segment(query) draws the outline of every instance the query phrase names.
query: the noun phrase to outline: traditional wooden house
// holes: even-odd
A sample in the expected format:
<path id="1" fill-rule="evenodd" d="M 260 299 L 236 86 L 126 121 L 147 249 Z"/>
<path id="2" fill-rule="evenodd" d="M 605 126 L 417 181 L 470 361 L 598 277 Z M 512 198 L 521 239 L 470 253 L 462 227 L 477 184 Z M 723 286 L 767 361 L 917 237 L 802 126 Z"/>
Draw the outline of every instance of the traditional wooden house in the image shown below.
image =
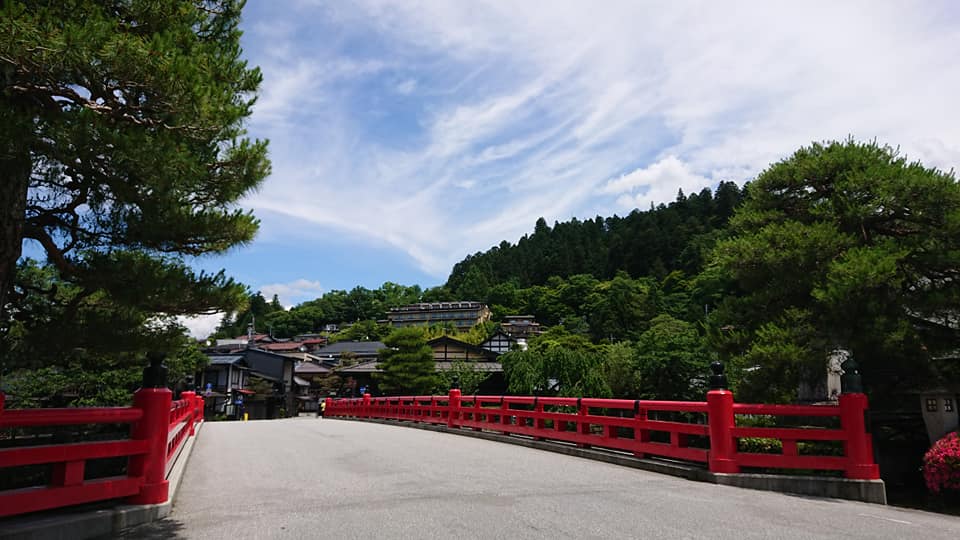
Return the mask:
<path id="1" fill-rule="evenodd" d="M 506 387 L 502 366 L 497 359 L 498 353 L 490 350 L 458 340 L 449 336 L 442 336 L 427 342 L 433 351 L 435 368 L 438 372 L 456 369 L 458 362 L 468 363 L 471 368 L 489 375 L 481 384 L 478 393 L 504 394 Z M 338 370 L 339 375 L 350 381 L 344 388 L 345 396 L 360 396 L 364 390 L 378 396 L 379 391 L 375 374 L 379 372 L 379 360 L 369 359 L 352 366 L 343 367 Z"/>
<path id="2" fill-rule="evenodd" d="M 299 400 L 299 408 L 303 411 L 316 411 L 317 400 L 326 396 L 321 394 L 322 381 L 332 373 L 332 369 L 321 364 L 315 361 L 298 361 L 295 365 L 294 369 L 295 373 L 294 380 L 298 387 L 297 399 Z M 305 353 L 304 356 L 310 356 Z"/>
<path id="3" fill-rule="evenodd" d="M 499 355 L 508 352 L 518 346 L 518 341 L 506 333 L 501 330 L 499 330 L 480 345 L 480 347 Z"/>
<path id="4" fill-rule="evenodd" d="M 495 362 L 499 353 L 474 345 L 458 340 L 449 336 L 441 336 L 426 342 L 434 350 L 434 358 L 437 363 L 448 363 L 456 361 L 485 362 Z"/>
<path id="5" fill-rule="evenodd" d="M 500 329 L 515 339 L 526 339 L 538 336 L 544 332 L 541 326 L 532 315 L 513 315 L 511 316 L 506 316 L 500 324 Z"/>
<path id="6" fill-rule="evenodd" d="M 281 408 L 289 414 L 294 414 L 297 409 L 296 403 L 297 387 L 294 370 L 295 359 L 268 351 L 249 348 L 234 354 L 225 355 L 208 352 L 209 365 L 197 378 L 199 391 L 209 397 L 214 397 L 207 413 L 214 414 L 227 413 L 235 407 L 243 407 L 254 418 L 273 418 L 281 416 Z M 251 383 L 257 379 L 268 382 L 272 390 L 268 396 L 256 396 L 262 406 L 250 403 L 256 393 L 251 388 Z"/>

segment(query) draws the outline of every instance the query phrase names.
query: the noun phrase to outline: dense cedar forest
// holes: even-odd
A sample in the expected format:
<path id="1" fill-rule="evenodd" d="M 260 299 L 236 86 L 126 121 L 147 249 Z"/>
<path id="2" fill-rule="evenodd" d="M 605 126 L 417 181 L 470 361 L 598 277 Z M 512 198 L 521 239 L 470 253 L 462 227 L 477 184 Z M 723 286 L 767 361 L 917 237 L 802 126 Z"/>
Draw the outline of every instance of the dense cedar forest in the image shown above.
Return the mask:
<path id="1" fill-rule="evenodd" d="M 549 227 L 543 217 L 537 221 L 533 233 L 522 237 L 515 245 L 505 241 L 485 252 L 468 256 L 454 267 L 446 285 L 454 296 L 478 298 L 488 287 L 509 281 L 520 287 L 544 285 L 550 277 L 566 277 L 579 274 L 588 274 L 600 280 L 610 279 L 622 271 L 632 277 L 652 276 L 662 278 L 676 269 L 692 276 L 701 270 L 705 248 L 711 246 L 718 232 L 724 228 L 744 193 L 734 182 L 721 182 L 714 193 L 705 188 L 699 193 L 686 196 L 680 191 L 676 200 L 668 205 L 662 204 L 647 211 L 635 210 L 625 217 L 616 216 L 582 221 L 575 219 Z"/>

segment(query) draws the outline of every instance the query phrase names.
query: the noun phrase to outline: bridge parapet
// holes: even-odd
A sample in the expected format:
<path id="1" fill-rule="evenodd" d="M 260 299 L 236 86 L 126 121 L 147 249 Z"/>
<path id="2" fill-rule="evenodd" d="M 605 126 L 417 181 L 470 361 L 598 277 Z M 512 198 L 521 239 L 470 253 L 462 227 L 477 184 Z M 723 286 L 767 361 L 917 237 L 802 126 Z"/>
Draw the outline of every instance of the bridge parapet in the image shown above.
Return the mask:
<path id="1" fill-rule="evenodd" d="M 4 409 L 5 395 L 0 391 L 0 429 L 7 429 L 100 424 L 130 424 L 130 437 L 117 440 L 0 448 L 0 469 L 38 465 L 52 465 L 52 473 L 47 485 L 0 491 L 0 517 L 4 517 L 110 499 L 124 498 L 129 504 L 155 504 L 167 501 L 169 490 L 166 478 L 190 436 L 194 435 L 203 418 L 203 398 L 192 392 L 182 392 L 180 400 L 172 401 L 172 391 L 166 388 L 143 387 L 134 393 L 133 407 L 98 407 L 35 409 Z M 86 466 L 91 460 L 127 457 L 126 475 L 106 478 L 85 479 Z"/>
<path id="2" fill-rule="evenodd" d="M 441 425 L 454 430 L 492 431 L 505 435 L 526 436 L 538 440 L 572 443 L 581 448 L 593 447 L 631 452 L 639 458 L 650 456 L 705 464 L 710 472 L 734 474 L 748 470 L 766 472 L 806 470 L 839 471 L 848 479 L 879 480 L 879 469 L 873 460 L 872 442 L 863 418 L 868 408 L 867 397 L 861 393 L 842 394 L 837 405 L 814 406 L 750 404 L 735 403 L 733 393 L 722 388 L 709 391 L 705 402 L 687 402 L 554 397 L 461 395 L 460 389 L 454 389 L 447 395 L 370 397 L 329 400 L 325 415 L 333 417 L 375 419 Z M 768 452 L 759 452 L 739 448 L 741 439 L 767 442 Z"/>

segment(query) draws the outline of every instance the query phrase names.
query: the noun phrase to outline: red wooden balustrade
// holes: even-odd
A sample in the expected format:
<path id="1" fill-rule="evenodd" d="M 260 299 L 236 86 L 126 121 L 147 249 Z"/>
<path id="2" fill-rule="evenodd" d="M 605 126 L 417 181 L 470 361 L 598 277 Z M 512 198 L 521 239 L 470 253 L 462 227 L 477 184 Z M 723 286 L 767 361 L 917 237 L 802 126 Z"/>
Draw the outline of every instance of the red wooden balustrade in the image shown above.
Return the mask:
<path id="1" fill-rule="evenodd" d="M 879 468 L 873 461 L 872 441 L 865 425 L 866 395 L 857 393 L 841 394 L 837 406 L 807 406 L 738 404 L 728 390 L 708 391 L 706 402 L 689 402 L 514 396 L 469 396 L 455 389 L 446 396 L 402 396 L 327 400 L 325 416 L 382 419 L 419 423 L 441 424 L 453 429 L 468 429 L 531 437 L 536 440 L 560 441 L 586 448 L 593 447 L 631 452 L 638 457 L 653 456 L 706 464 L 710 471 L 717 473 L 739 473 L 742 469 L 827 470 L 843 471 L 845 477 L 853 479 L 879 479 Z M 799 427 L 737 427 L 737 416 L 750 417 L 831 417 L 839 420 L 839 429 Z M 751 453 L 738 451 L 737 441 L 742 438 L 776 439 L 782 446 L 781 453 Z M 841 455 L 800 454 L 797 442 L 836 441 L 844 447 Z"/>
<path id="2" fill-rule="evenodd" d="M 0 517 L 123 497 L 130 504 L 152 504 L 165 502 L 168 497 L 168 484 L 166 478 L 189 437 L 195 434 L 197 424 L 203 421 L 203 398 L 192 392 L 182 392 L 180 401 L 172 401 L 172 392 L 165 388 L 142 388 L 135 393 L 133 407 L 66 408 L 52 409 L 4 409 L 5 396 L 0 392 L 0 429 L 13 428 L 100 424 L 130 424 L 130 435 L 128 439 L 4 448 L 0 449 L 0 469 L 33 465 L 52 465 L 50 485 L 0 491 Z M 85 480 L 85 468 L 89 459 L 128 457 L 126 476 Z"/>

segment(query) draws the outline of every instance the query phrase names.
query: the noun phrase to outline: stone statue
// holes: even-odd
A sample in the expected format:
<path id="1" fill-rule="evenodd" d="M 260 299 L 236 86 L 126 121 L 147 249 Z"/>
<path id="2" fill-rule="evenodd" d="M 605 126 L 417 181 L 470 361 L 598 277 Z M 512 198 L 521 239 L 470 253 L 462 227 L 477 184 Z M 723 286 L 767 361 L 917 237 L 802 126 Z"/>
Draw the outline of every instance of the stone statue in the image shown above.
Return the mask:
<path id="1" fill-rule="evenodd" d="M 837 348 L 828 353 L 827 370 L 827 398 L 832 401 L 836 401 L 842 391 L 841 384 L 841 377 L 843 373 L 842 364 L 850 358 L 850 351 L 841 348 Z"/>

